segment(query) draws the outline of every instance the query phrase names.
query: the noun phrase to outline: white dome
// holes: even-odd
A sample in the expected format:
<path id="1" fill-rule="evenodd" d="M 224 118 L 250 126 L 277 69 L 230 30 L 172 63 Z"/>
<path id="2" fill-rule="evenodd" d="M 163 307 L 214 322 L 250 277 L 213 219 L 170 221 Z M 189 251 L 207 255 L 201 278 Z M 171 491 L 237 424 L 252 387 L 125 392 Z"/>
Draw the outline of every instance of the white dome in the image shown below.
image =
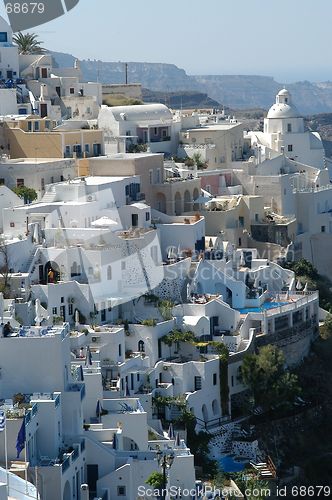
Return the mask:
<path id="1" fill-rule="evenodd" d="M 278 92 L 278 96 L 281 96 L 290 95 L 288 90 L 284 88 L 285 89 L 283 89 Z"/>
<path id="2" fill-rule="evenodd" d="M 301 116 L 295 106 L 283 103 L 275 103 L 270 109 L 267 115 L 267 118 L 297 118 Z"/>
<path id="3" fill-rule="evenodd" d="M 270 109 L 267 115 L 267 118 L 297 118 L 301 116 L 296 108 L 292 103 L 291 95 L 289 91 L 284 88 L 278 92 L 276 98 L 276 102 Z"/>

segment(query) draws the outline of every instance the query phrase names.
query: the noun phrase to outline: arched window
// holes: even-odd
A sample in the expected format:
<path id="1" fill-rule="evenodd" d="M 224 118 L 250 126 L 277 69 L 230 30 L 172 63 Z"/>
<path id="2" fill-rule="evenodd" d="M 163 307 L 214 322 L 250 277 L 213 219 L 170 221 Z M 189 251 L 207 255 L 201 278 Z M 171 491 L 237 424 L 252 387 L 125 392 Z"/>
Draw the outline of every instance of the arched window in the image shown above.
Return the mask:
<path id="1" fill-rule="evenodd" d="M 138 352 L 145 352 L 145 345 L 143 340 L 140 340 L 138 343 Z"/>
<path id="2" fill-rule="evenodd" d="M 107 279 L 110 280 L 112 279 L 112 267 L 109 265 L 107 269 Z"/>

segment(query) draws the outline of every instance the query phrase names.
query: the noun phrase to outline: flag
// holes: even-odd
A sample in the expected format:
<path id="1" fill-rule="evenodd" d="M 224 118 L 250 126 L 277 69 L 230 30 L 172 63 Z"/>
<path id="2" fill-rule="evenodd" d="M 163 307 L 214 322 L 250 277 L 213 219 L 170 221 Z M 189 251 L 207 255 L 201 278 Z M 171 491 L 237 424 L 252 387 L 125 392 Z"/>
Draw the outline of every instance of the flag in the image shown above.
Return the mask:
<path id="1" fill-rule="evenodd" d="M 17 459 L 18 459 L 22 450 L 24 449 L 26 440 L 25 418 L 26 417 L 23 417 L 23 419 L 21 427 L 18 433 L 16 445 L 17 455 Z"/>
<path id="2" fill-rule="evenodd" d="M 5 430 L 6 422 L 6 416 L 4 411 L 0 411 L 0 432 L 3 432 Z"/>

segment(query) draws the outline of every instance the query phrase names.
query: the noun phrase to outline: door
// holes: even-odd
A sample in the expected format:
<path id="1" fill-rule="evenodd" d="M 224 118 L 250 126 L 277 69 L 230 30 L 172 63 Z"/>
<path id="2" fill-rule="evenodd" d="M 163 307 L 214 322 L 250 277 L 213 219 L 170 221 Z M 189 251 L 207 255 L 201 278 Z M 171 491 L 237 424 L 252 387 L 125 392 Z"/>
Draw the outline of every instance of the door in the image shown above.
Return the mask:
<path id="1" fill-rule="evenodd" d="M 96 486 L 99 476 L 98 469 L 98 465 L 91 464 L 87 464 L 87 482 L 89 487 L 90 493 L 96 493 Z"/>
<path id="2" fill-rule="evenodd" d="M 65 320 L 66 315 L 65 310 L 65 306 L 63 305 L 64 306 L 60 306 L 60 315 L 63 319 L 64 322 Z"/>
<path id="3" fill-rule="evenodd" d="M 138 214 L 132 214 L 132 227 L 137 227 L 138 225 Z"/>
<path id="4" fill-rule="evenodd" d="M 39 265 L 39 283 L 43 284 L 44 282 L 44 267 L 43 265 Z"/>

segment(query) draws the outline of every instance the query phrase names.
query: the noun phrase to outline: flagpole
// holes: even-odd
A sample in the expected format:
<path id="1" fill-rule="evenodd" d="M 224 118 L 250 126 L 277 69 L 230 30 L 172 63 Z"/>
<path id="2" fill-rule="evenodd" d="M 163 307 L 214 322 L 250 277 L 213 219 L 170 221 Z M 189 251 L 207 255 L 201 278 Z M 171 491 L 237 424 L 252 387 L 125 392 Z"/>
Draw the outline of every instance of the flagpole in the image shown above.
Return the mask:
<path id="1" fill-rule="evenodd" d="M 9 481 L 8 462 L 8 454 L 7 435 L 7 422 L 5 422 L 5 430 L 4 428 L 5 434 L 4 436 L 5 440 L 5 461 L 6 473 L 7 489 L 7 493 L 9 497 Z"/>

